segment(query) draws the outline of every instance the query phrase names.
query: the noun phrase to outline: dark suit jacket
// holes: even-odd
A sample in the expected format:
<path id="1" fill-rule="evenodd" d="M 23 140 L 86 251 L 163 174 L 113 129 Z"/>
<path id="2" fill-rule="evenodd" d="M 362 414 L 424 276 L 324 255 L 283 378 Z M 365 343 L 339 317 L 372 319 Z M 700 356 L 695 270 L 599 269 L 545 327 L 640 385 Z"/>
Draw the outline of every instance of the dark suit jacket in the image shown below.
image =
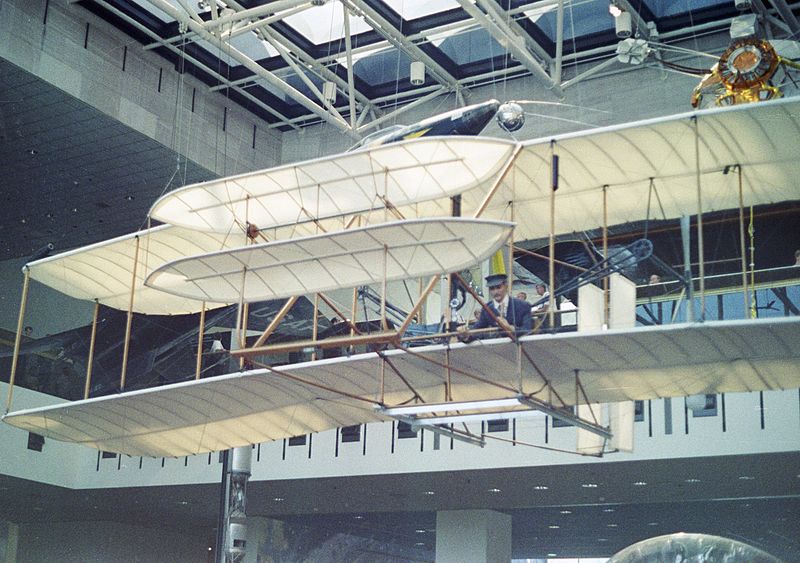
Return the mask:
<path id="1" fill-rule="evenodd" d="M 522 336 L 531 332 L 532 326 L 531 305 L 525 301 L 512 297 L 511 296 L 505 317 L 510 324 L 515 327 L 515 332 L 517 336 Z M 472 328 L 476 329 L 497 326 L 495 322 L 483 308 L 479 318 Z M 488 306 L 497 316 L 498 312 L 493 299 Z"/>

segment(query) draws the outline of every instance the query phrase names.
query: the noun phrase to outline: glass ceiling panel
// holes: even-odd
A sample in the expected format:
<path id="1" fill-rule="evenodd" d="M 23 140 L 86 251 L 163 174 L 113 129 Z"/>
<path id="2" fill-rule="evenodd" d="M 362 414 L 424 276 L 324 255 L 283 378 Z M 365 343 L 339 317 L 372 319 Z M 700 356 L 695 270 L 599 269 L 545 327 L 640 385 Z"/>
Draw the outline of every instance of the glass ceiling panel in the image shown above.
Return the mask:
<path id="1" fill-rule="evenodd" d="M 378 52 L 370 56 L 362 58 L 353 64 L 353 72 L 361 79 L 371 86 L 376 86 L 392 82 L 403 83 L 409 80 L 410 72 L 410 63 L 412 62 L 406 54 L 394 48 L 390 48 Z"/>
<path id="2" fill-rule="evenodd" d="M 485 28 L 473 28 L 465 30 L 461 30 L 457 33 L 450 34 L 440 42 L 431 40 L 445 55 L 458 65 L 462 65 L 492 59 L 507 52 L 491 35 Z"/>
<path id="3" fill-rule="evenodd" d="M 329 2 L 322 6 L 316 6 L 285 18 L 283 21 L 309 40 L 312 44 L 319 45 L 344 38 L 344 31 L 343 8 L 341 2 Z M 355 35 L 373 29 L 361 18 L 351 15 L 349 19 L 351 35 Z"/>
<path id="4" fill-rule="evenodd" d="M 644 0 L 644 2 L 654 15 L 658 18 L 680 15 L 685 14 L 689 14 L 694 11 L 716 6 L 732 4 L 731 0 Z"/>
<path id="5" fill-rule="evenodd" d="M 318 98 L 298 75 L 291 71 L 284 69 L 274 72 L 277 76 L 302 93 L 317 103 Z M 262 87 L 278 98 L 290 105 L 300 105 L 297 101 L 280 89 L 273 86 L 266 80 L 259 78 L 254 83 Z M 316 75 L 308 71 L 306 75 L 319 90 L 322 90 L 322 85 L 323 81 Z"/>
<path id="6" fill-rule="evenodd" d="M 277 50 L 272 47 L 267 41 L 261 41 L 253 32 L 250 32 L 234 37 L 230 42 L 234 47 L 254 60 L 262 59 L 279 55 Z"/>
<path id="7" fill-rule="evenodd" d="M 596 0 L 591 1 L 575 2 L 564 8 L 564 39 L 567 40 L 603 32 L 615 28 L 614 20 L 608 10 L 608 3 Z M 551 9 L 545 13 L 533 10 L 529 17 L 550 40 L 556 41 L 556 23 L 557 15 L 555 9 Z"/>
<path id="8" fill-rule="evenodd" d="M 408 21 L 453 9 L 459 7 L 459 3 L 455 0 L 383 0 L 392 10 L 401 16 L 404 20 Z"/>

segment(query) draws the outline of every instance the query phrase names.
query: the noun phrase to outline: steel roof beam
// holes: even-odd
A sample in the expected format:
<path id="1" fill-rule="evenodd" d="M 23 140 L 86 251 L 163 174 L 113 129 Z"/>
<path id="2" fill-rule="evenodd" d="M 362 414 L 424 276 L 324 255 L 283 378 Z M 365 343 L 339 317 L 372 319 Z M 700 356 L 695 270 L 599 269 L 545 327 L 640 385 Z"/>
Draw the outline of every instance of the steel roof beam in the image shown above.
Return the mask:
<path id="1" fill-rule="evenodd" d="M 276 20 L 276 16 L 264 18 L 264 27 L 253 25 L 258 22 L 252 22 L 244 27 L 254 29 L 257 34 L 269 35 L 270 38 L 282 46 L 301 63 L 308 66 L 324 79 L 336 83 L 339 88 L 349 93 L 351 88 L 350 84 L 334 72 L 308 54 L 306 51 L 268 25 Z M 352 85 L 352 92 L 358 102 L 364 105 L 370 105 L 371 101 L 368 97 L 358 90 Z M 237 1 L 231 0 L 228 4 L 237 9 L 244 9 Z M 231 36 L 237 35 L 237 29 L 232 29 Z M 261 39 L 268 39 L 266 36 Z M 294 9 L 289 13 L 294 13 Z"/>
<path id="2" fill-rule="evenodd" d="M 516 34 L 502 22 L 502 17 L 500 22 L 489 16 L 469 0 L 458 0 L 463 9 L 480 24 L 504 47 L 539 80 L 558 97 L 563 97 L 563 92 L 528 49 L 524 41 L 519 41 L 522 37 Z M 485 0 L 478 0 L 482 6 Z"/>
<path id="3" fill-rule="evenodd" d="M 302 93 L 231 45 L 221 40 L 205 28 L 210 24 L 219 24 L 224 18 L 202 25 L 195 21 L 187 14 L 177 9 L 165 0 L 147 0 L 153 5 L 185 25 L 205 40 L 227 53 L 246 68 L 295 100 L 308 110 L 332 125 L 345 132 L 355 135 L 347 122 L 325 110 Z M 237 12 L 237 16 L 245 12 Z M 277 2 L 273 4 L 281 4 L 284 2 Z"/>
<path id="4" fill-rule="evenodd" d="M 789 27 L 792 34 L 797 34 L 800 29 L 800 24 L 791 9 L 784 0 L 772 0 L 772 3 L 783 20 Z"/>
<path id="5" fill-rule="evenodd" d="M 203 63 L 187 54 L 175 46 L 162 40 L 161 45 L 193 64 L 223 84 L 237 92 L 251 101 L 258 106 L 282 121 L 283 125 L 287 125 L 298 131 L 299 127 L 294 124 L 291 119 L 277 111 L 261 100 L 251 94 L 234 82 L 232 82 L 225 77 Z M 160 40 L 159 36 L 153 31 L 121 11 L 104 0 L 92 0 L 96 3 L 122 19 L 126 22 L 147 35 L 156 40 Z M 210 87 L 209 91 L 214 91 L 219 87 Z M 270 124 L 267 128 L 274 128 L 277 124 Z"/>
<path id="6" fill-rule="evenodd" d="M 477 0 L 477 2 L 497 24 L 508 28 L 511 33 L 524 39 L 526 47 L 548 65 L 552 63 L 553 59 L 546 50 L 527 33 L 517 21 L 506 12 L 500 9 L 494 0 Z"/>
<path id="7" fill-rule="evenodd" d="M 633 30 L 635 35 L 637 35 L 646 40 L 648 40 L 650 35 L 648 26 L 640 14 L 636 11 L 628 0 L 614 0 L 615 4 L 622 10 L 629 13 L 631 17 L 634 29 Z"/>
<path id="8" fill-rule="evenodd" d="M 361 14 L 374 30 L 400 50 L 404 51 L 414 60 L 424 62 L 427 72 L 441 84 L 449 87 L 455 91 L 458 87 L 458 80 L 437 62 L 415 44 L 411 42 L 395 27 L 379 13 L 362 0 L 341 0 L 346 4 L 356 13 Z"/>

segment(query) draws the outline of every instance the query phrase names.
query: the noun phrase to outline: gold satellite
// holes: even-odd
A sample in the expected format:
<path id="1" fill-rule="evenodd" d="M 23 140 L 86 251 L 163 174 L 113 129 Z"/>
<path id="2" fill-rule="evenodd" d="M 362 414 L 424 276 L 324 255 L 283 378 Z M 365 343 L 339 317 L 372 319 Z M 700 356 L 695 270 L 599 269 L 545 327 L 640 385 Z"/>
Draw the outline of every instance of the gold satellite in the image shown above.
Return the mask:
<path id="1" fill-rule="evenodd" d="M 769 41 L 751 37 L 734 40 L 720 57 L 718 63 L 713 66 L 709 74 L 705 75 L 698 86 L 693 90 L 691 100 L 692 106 L 696 108 L 712 105 L 723 106 L 764 101 L 780 97 L 784 94 L 779 86 L 774 85 L 774 78 L 778 69 L 783 65 L 800 70 L 800 65 L 789 59 L 780 56 Z"/>

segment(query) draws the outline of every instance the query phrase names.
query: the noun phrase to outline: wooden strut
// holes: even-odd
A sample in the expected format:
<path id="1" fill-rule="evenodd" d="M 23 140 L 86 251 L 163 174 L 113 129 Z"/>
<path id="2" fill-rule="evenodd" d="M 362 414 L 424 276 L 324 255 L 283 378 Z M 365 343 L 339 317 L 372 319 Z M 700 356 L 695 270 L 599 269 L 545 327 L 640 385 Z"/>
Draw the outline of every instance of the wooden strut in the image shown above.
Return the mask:
<path id="1" fill-rule="evenodd" d="M 89 397 L 92 373 L 94 352 L 96 340 L 97 323 L 99 310 L 99 301 L 95 299 L 89 348 L 85 380 L 84 393 L 83 399 L 88 399 Z"/>
<path id="2" fill-rule="evenodd" d="M 244 303 L 241 309 L 241 319 L 240 342 L 240 348 L 246 348 L 247 342 L 247 330 L 249 315 L 249 303 Z M 241 356 L 239 364 L 239 369 L 243 370 L 245 366 L 245 358 Z"/>
<path id="3" fill-rule="evenodd" d="M 202 303 L 199 323 L 198 338 L 198 348 L 196 362 L 196 368 L 195 379 L 199 380 L 201 375 L 202 363 L 202 357 L 204 334 L 205 325 L 206 303 L 204 300 Z"/>
<path id="4" fill-rule="evenodd" d="M 289 342 L 275 344 L 263 346 L 253 346 L 249 348 L 231 351 L 230 356 L 239 358 L 256 355 L 285 353 L 314 347 L 323 348 L 342 347 L 359 345 L 380 344 L 389 344 L 396 340 L 396 331 L 389 331 L 387 332 L 373 333 L 356 336 L 349 336 L 335 337 L 317 341 L 309 340 Z"/>
<path id="5" fill-rule="evenodd" d="M 555 328 L 555 279 L 554 264 L 555 242 L 555 186 L 550 186 L 550 216 L 549 239 L 549 264 L 548 268 L 549 272 L 548 281 L 549 289 L 548 317 L 551 330 Z M 551 168 L 551 179 L 553 178 L 554 170 L 555 146 L 556 142 L 553 140 L 550 144 Z"/>
<path id="6" fill-rule="evenodd" d="M 744 219 L 743 189 L 742 172 L 741 165 L 737 164 L 738 176 L 739 215 L 739 223 L 740 239 L 743 297 L 745 316 L 750 309 L 750 298 L 748 286 L 747 267 L 746 253 L 747 253 L 746 247 Z"/>
<path id="7" fill-rule="evenodd" d="M 522 144 L 517 144 L 512 154 L 502 169 L 498 177 L 473 215 L 474 218 L 479 218 L 488 206 L 491 200 L 501 185 L 512 166 L 521 153 L 522 148 Z"/>
<path id="8" fill-rule="evenodd" d="M 608 203 L 607 199 L 608 185 L 604 185 L 602 189 L 603 199 L 603 225 L 602 232 L 603 256 L 604 260 L 608 260 Z M 610 305 L 609 280 L 608 276 L 603 276 L 603 325 L 608 326 L 610 318 L 610 312 L 609 307 Z"/>
<path id="9" fill-rule="evenodd" d="M 262 346 L 272 333 L 276 330 L 278 325 L 285 316 L 291 309 L 299 298 L 299 296 L 291 296 L 285 303 L 279 311 L 276 316 L 265 329 L 262 334 L 252 346 L 254 348 Z"/>
<path id="10" fill-rule="evenodd" d="M 436 283 L 440 276 L 434 275 L 430 280 L 427 286 L 421 293 L 417 301 L 412 309 L 397 331 L 398 335 L 400 339 L 407 330 L 414 318 L 420 310 L 428 296 L 435 287 Z"/>
<path id="11" fill-rule="evenodd" d="M 694 124 L 695 136 L 695 153 L 696 175 L 697 201 L 698 206 L 697 217 L 697 235 L 698 239 L 697 244 L 699 268 L 700 315 L 700 320 L 705 320 L 705 287 L 704 264 L 703 226 L 702 211 L 702 198 L 701 181 L 699 139 L 699 125 L 697 116 L 693 116 L 692 120 Z"/>
<path id="12" fill-rule="evenodd" d="M 129 304 L 127 315 L 123 354 L 120 381 L 120 391 L 124 391 L 126 380 L 126 375 L 128 356 L 129 352 L 133 310 L 137 270 L 139 257 L 140 245 L 140 237 L 136 236 L 134 259 Z"/>
<path id="13" fill-rule="evenodd" d="M 312 334 L 312 340 L 316 341 L 318 337 L 319 303 L 319 294 L 315 294 L 314 301 L 313 319 Z M 317 354 L 316 350 L 312 352 L 311 359 L 314 362 L 317 358 Z"/>
<path id="14" fill-rule="evenodd" d="M 30 272 L 29 268 L 25 266 L 21 301 L 18 318 L 17 330 L 15 340 L 14 350 L 12 360 L 12 364 L 9 382 L 9 388 L 5 412 L 8 413 L 11 407 L 17 367 L 23 327 L 24 317 L 26 308 L 27 298 L 29 288 Z"/>

